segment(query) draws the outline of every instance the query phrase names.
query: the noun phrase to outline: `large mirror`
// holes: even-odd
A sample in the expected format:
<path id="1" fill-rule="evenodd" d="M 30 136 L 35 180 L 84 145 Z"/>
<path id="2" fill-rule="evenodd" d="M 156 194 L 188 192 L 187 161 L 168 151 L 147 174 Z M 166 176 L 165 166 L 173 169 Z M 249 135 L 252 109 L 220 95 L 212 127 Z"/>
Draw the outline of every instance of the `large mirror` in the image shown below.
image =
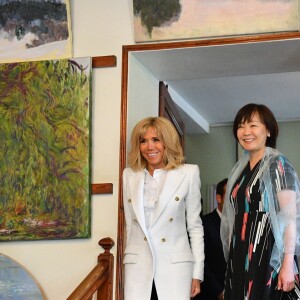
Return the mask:
<path id="1" fill-rule="evenodd" d="M 185 154 L 188 162 L 198 164 L 201 171 L 201 192 L 204 198 L 209 197 L 210 186 L 218 180 L 226 176 L 237 159 L 236 145 L 231 132 L 231 123 L 238 109 L 245 104 L 251 102 L 263 103 L 269 106 L 273 111 L 280 123 L 280 139 L 277 147 L 288 156 L 300 173 L 300 161 L 298 157 L 300 146 L 300 112 L 300 33 L 283 33 L 266 35 L 169 43 L 147 44 L 123 46 L 122 71 L 122 87 L 120 165 L 119 208 L 116 299 L 123 300 L 123 282 L 122 261 L 124 246 L 124 218 L 123 214 L 121 178 L 123 169 L 126 165 L 126 155 L 129 143 L 130 133 L 135 123 L 144 117 L 158 115 L 159 103 L 159 82 L 163 81 L 167 86 L 186 125 Z M 208 212 L 211 204 L 204 202 L 204 209 Z"/>

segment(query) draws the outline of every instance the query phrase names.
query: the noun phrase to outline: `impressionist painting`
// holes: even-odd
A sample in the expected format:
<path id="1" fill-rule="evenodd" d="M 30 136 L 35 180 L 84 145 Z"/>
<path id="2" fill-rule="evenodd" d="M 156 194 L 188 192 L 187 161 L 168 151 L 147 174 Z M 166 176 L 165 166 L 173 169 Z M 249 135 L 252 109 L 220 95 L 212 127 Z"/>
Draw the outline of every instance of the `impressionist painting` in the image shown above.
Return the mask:
<path id="1" fill-rule="evenodd" d="M 0 207 L 0 241 L 85 238 L 90 237 L 90 143 L 91 58 L 84 58 L 1 64 L 0 68 L 0 192 L 1 196 Z"/>
<path id="2" fill-rule="evenodd" d="M 72 58 L 72 39 L 69 0 L 0 0 L 0 63 L 40 60 L 66 58 Z"/>
<path id="3" fill-rule="evenodd" d="M 37 283 L 30 273 L 20 264 L 9 257 L 0 253 L 0 299 L 5 300 L 43 300 L 44 298 L 40 289 Z"/>
<path id="4" fill-rule="evenodd" d="M 186 39 L 208 37 L 251 34 L 280 32 L 289 31 L 299 31 L 299 23 L 298 0 L 166 0 L 162 1 L 154 0 L 133 0 L 134 25 L 135 41 L 137 42 Z"/>

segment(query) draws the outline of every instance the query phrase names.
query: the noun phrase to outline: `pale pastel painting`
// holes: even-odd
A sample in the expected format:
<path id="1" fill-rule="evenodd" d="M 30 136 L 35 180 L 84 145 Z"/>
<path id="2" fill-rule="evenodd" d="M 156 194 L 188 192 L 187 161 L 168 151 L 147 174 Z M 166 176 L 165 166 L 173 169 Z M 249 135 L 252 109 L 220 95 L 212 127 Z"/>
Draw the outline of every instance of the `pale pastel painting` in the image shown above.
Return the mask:
<path id="1" fill-rule="evenodd" d="M 70 14 L 70 8 L 69 0 L 0 0 L 0 63 L 28 61 L 49 59 L 72 58 L 72 38 Z"/>
<path id="2" fill-rule="evenodd" d="M 0 182 L 1 199 L 0 204 L 0 241 L 86 238 L 90 237 L 90 186 L 90 166 L 91 140 L 90 129 L 91 57 L 69 59 L 14 63 L 0 65 Z"/>
<path id="3" fill-rule="evenodd" d="M 238 35 L 295 31 L 299 31 L 299 23 L 298 0 L 166 0 L 162 1 L 152 0 L 133 0 L 135 41 L 138 42 L 168 40 L 189 39 Z"/>

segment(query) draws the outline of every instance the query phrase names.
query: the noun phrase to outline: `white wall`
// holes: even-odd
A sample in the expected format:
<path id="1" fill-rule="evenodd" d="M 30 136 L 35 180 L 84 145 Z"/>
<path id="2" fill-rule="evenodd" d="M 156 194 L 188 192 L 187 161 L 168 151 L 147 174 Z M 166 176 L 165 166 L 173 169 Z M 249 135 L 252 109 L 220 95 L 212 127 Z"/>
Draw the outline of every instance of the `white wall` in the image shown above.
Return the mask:
<path id="1" fill-rule="evenodd" d="M 208 185 L 215 184 L 224 178 L 229 176 L 228 174 L 235 162 L 235 150 L 236 144 L 232 132 L 231 126 L 225 126 L 223 127 L 212 127 L 209 134 L 195 135 L 187 135 L 185 141 L 186 158 L 188 163 L 193 163 L 198 165 L 200 169 L 201 187 L 201 194 L 203 201 L 203 213 L 205 214 L 209 212 L 208 195 Z"/>
<path id="2" fill-rule="evenodd" d="M 128 107 L 127 124 L 127 149 L 130 149 L 130 135 L 135 124 L 140 120 L 146 117 L 151 116 L 157 116 L 159 108 L 159 82 L 132 54 L 129 54 L 128 67 L 129 72 L 128 77 L 128 102 L 127 109 Z"/>
<path id="3" fill-rule="evenodd" d="M 117 242 L 117 222 L 119 166 L 119 152 L 121 84 L 122 45 L 134 43 L 133 35 L 132 0 L 70 0 L 73 37 L 73 57 L 113 55 L 117 55 L 117 67 L 104 69 L 94 69 L 93 74 L 93 152 L 93 166 L 92 183 L 113 183 L 113 195 L 96 195 L 92 197 L 92 235 L 90 239 L 74 240 L 19 242 L 9 242 L 1 243 L 1 252 L 11 257 L 24 266 L 36 279 L 40 285 L 47 300 L 57 300 L 66 299 L 74 289 L 96 264 L 98 254 L 103 251 L 98 245 L 98 241 L 102 238 L 109 236 Z M 116 256 L 116 245 L 112 250 Z"/>

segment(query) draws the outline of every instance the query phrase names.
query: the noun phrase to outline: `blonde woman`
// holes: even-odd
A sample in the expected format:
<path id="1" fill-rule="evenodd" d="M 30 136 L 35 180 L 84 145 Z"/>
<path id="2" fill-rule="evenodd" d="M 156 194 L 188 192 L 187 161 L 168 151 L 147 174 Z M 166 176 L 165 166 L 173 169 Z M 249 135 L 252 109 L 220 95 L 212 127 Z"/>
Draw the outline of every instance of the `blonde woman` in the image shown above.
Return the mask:
<path id="1" fill-rule="evenodd" d="M 203 279 L 204 259 L 203 230 L 200 214 L 201 209 L 200 182 L 200 174 L 198 166 L 184 163 L 183 153 L 177 132 L 173 125 L 166 118 L 158 117 L 149 117 L 138 122 L 133 130 L 131 138 L 131 148 L 128 161 L 130 167 L 125 169 L 123 173 L 123 193 L 127 240 L 124 256 L 125 276 L 125 300 L 164 300 L 168 299 L 187 300 L 200 293 L 200 283 Z"/>

